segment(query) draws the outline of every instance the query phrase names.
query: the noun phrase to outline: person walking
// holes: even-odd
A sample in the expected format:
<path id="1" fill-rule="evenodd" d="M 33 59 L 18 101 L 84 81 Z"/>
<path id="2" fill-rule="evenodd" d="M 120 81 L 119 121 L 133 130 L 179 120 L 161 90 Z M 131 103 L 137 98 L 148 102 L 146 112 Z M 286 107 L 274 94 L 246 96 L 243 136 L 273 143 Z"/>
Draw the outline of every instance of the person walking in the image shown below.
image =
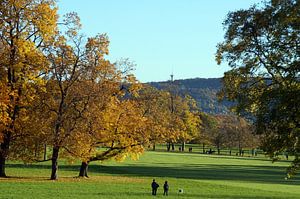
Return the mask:
<path id="1" fill-rule="evenodd" d="M 163 187 L 164 189 L 164 194 L 162 194 L 168 196 L 168 194 L 169 186 L 167 181 L 166 180 Z"/>
<path id="2" fill-rule="evenodd" d="M 156 195 L 158 187 L 159 187 L 159 184 L 155 182 L 155 179 L 153 179 L 153 181 L 151 185 L 152 189 L 152 195 Z"/>

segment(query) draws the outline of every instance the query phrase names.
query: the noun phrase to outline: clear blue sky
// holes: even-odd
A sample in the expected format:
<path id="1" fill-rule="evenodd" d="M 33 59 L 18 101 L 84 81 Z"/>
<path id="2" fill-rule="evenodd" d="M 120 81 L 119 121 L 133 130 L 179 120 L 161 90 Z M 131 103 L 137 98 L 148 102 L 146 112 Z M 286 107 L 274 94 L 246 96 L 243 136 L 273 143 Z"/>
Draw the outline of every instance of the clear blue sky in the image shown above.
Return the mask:
<path id="1" fill-rule="evenodd" d="M 221 77 L 228 68 L 225 64 L 221 66 L 217 65 L 214 58 L 217 43 L 222 41 L 224 33 L 222 23 L 228 12 L 249 7 L 255 3 L 259 3 L 261 0 L 83 0 L 59 0 L 58 3 L 60 15 L 73 11 L 77 12 L 80 16 L 83 27 L 83 32 L 88 36 L 93 36 L 99 33 L 107 33 L 110 39 L 110 54 L 108 58 L 112 61 L 122 58 L 128 58 L 136 63 L 136 69 L 134 73 L 139 80 L 143 82 L 156 81 L 162 81 L 170 79 L 170 75 L 173 71 L 175 79 L 180 79 L 200 77 L 204 78 L 217 77 Z"/>

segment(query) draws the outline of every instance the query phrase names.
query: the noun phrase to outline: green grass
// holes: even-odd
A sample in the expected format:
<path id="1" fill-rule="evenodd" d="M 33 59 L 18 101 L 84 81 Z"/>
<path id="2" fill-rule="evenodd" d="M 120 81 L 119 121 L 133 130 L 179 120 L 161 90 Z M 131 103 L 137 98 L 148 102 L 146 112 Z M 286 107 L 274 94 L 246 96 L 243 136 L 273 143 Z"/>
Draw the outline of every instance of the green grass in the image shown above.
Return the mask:
<path id="1" fill-rule="evenodd" d="M 169 198 L 210 198 L 219 199 L 223 198 L 234 199 L 244 198 L 249 199 L 272 198 L 278 199 L 287 198 L 300 198 L 300 178 L 297 177 L 291 180 L 285 180 L 285 169 L 289 162 L 283 161 L 272 164 L 269 160 L 262 158 L 256 158 L 229 156 L 205 155 L 190 153 L 147 152 L 137 161 L 128 160 L 121 163 L 117 163 L 113 161 L 101 163 L 92 163 L 89 167 L 89 179 L 75 178 L 78 174 L 79 164 L 71 165 L 60 161 L 59 174 L 59 180 L 54 182 L 49 180 L 51 164 L 47 163 L 40 164 L 26 165 L 15 163 L 9 163 L 7 169 L 7 174 L 13 177 L 6 179 L 0 179 L 0 198 L 87 198 L 120 199 L 127 198 L 142 199 L 152 198 L 150 185 L 154 177 L 161 186 L 158 191 L 157 198 L 165 198 L 162 195 L 162 186 L 164 181 L 168 180 L 170 187 Z M 184 194 L 177 194 L 180 188 L 184 190 Z"/>

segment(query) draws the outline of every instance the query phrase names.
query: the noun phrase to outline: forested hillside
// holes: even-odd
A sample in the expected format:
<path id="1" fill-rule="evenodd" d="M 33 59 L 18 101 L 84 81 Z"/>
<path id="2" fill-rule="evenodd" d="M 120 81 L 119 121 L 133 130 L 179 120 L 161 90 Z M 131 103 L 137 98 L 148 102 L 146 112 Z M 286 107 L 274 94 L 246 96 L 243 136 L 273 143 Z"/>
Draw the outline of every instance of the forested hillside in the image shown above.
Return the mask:
<path id="1" fill-rule="evenodd" d="M 219 102 L 217 96 L 217 92 L 222 88 L 221 78 L 195 78 L 193 79 L 175 80 L 172 87 L 171 85 L 171 81 L 159 82 L 150 82 L 149 84 L 159 89 L 166 90 L 172 90 L 180 95 L 184 95 L 187 94 L 193 97 L 197 102 L 199 108 L 203 111 L 207 113 L 224 114 L 229 112 L 230 102 L 226 101 Z"/>

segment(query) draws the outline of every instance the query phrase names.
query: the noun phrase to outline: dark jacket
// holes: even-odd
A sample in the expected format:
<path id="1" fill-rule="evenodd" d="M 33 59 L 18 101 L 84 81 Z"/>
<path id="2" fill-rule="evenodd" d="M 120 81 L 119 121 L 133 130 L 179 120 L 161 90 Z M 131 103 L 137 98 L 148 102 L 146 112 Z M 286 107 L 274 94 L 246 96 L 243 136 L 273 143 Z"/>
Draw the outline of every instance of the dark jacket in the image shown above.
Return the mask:
<path id="1" fill-rule="evenodd" d="M 163 188 L 165 189 L 163 190 L 168 190 L 169 189 L 169 185 L 166 183 L 165 183 Z"/>
<path id="2" fill-rule="evenodd" d="M 152 182 L 151 187 L 152 185 L 152 189 L 156 189 L 160 186 L 155 182 Z"/>

